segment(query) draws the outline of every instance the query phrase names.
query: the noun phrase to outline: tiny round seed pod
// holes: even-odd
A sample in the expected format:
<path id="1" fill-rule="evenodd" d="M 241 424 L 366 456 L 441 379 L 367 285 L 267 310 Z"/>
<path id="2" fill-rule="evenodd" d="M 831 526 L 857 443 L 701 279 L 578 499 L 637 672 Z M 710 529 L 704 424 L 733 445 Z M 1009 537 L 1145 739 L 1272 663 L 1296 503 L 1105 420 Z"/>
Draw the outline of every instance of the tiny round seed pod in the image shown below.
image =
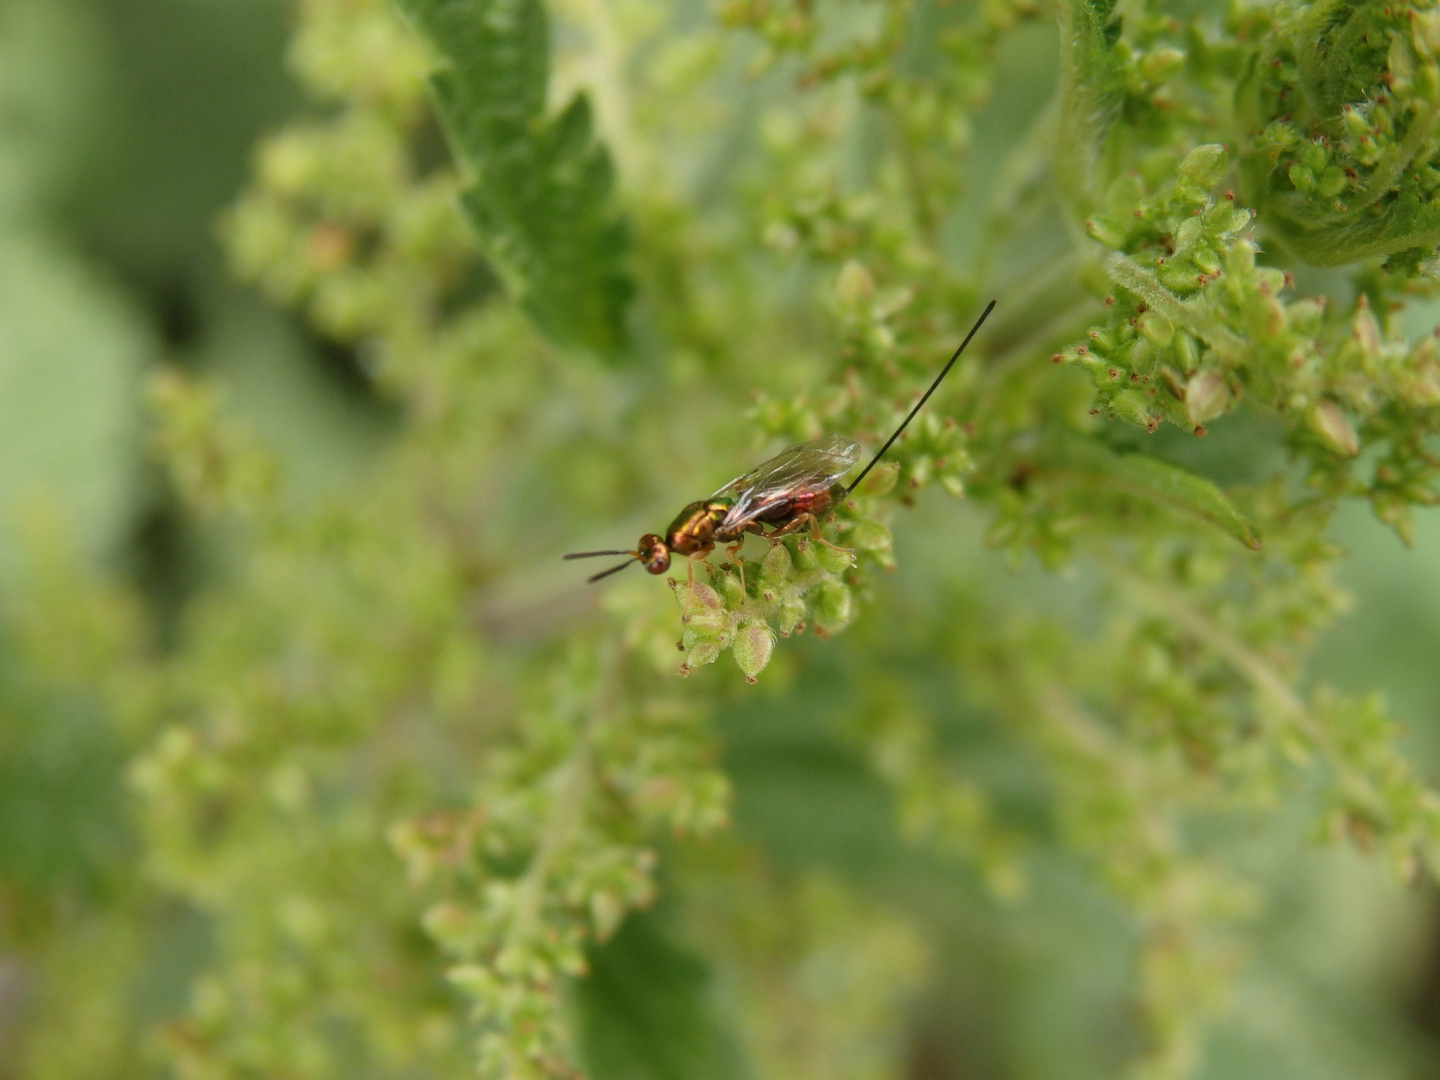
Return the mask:
<path id="1" fill-rule="evenodd" d="M 1324 399 L 1312 409 L 1308 418 L 1312 430 L 1334 451 L 1345 456 L 1354 456 L 1358 451 L 1358 439 L 1355 431 L 1350 422 L 1335 402 Z"/>
<path id="2" fill-rule="evenodd" d="M 791 574 L 793 564 L 789 549 L 782 543 L 774 543 L 766 554 L 761 567 L 761 583 L 766 586 L 773 586 L 785 582 Z"/>
<path id="3" fill-rule="evenodd" d="M 1185 387 L 1185 400 L 1187 415 L 1193 425 L 1199 425 L 1221 414 L 1229 403 L 1231 395 L 1224 378 L 1215 370 L 1200 371 L 1188 381 Z"/>
<path id="4" fill-rule="evenodd" d="M 744 626 L 737 634 L 732 649 L 737 664 L 749 682 L 755 682 L 758 675 L 769 663 L 775 645 L 775 634 L 767 624 L 761 621 Z"/>

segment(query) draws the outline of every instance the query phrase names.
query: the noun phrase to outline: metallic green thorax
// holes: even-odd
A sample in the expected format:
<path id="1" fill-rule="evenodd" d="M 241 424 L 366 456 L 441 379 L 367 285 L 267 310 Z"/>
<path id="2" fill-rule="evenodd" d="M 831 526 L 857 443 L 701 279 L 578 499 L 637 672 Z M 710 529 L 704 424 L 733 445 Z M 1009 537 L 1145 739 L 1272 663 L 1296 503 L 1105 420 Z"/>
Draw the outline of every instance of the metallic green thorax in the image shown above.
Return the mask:
<path id="1" fill-rule="evenodd" d="M 671 551 L 682 554 L 690 554 L 713 548 L 715 530 L 733 504 L 733 500 L 728 498 L 717 498 L 692 503 L 686 506 L 671 524 L 666 533 L 666 542 Z"/>

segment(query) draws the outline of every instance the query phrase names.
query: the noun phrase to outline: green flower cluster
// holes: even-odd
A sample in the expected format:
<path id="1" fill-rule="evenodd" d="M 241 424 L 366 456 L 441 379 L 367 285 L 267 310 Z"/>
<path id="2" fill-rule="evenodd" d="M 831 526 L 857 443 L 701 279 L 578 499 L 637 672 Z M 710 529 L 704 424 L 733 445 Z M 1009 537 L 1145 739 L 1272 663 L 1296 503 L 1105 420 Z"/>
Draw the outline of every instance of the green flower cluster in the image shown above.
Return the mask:
<path id="1" fill-rule="evenodd" d="M 1122 901 L 1138 969 L 1126 1015 L 1142 1076 L 1187 1077 L 1233 980 L 1235 943 L 1258 898 L 1199 824 L 1300 802 L 1324 832 L 1382 850 L 1405 875 L 1440 866 L 1440 802 L 1398 750 L 1398 732 L 1376 701 L 1305 683 L 1307 649 L 1344 606 L 1326 530 L 1342 498 L 1364 498 L 1403 533 L 1410 506 L 1433 502 L 1440 368 L 1434 339 L 1405 340 L 1394 306 L 1426 292 L 1434 44 L 1431 5 L 1284 4 L 1184 22 L 1159 4 L 1064 0 L 1053 102 L 996 118 L 1000 49 L 1046 27 L 1028 0 L 949 5 L 892 0 L 857 17 L 806 2 L 725 2 L 718 27 L 672 27 L 665 4 L 558 3 L 554 52 L 539 0 L 405 0 L 415 34 L 380 0 L 303 0 L 290 59 L 325 111 L 268 140 L 225 232 L 239 272 L 356 358 L 396 409 L 399 432 L 362 492 L 297 506 L 265 448 L 227 418 L 217 390 L 174 373 L 154 381 L 159 447 L 191 513 L 234 530 L 236 577 L 197 604 L 182 648 L 144 668 L 145 747 L 131 765 L 151 883 L 203 912 L 216 936 L 185 1016 L 165 1028 L 162 1053 L 189 1077 L 458 1071 L 475 1045 L 486 1077 L 637 1076 L 606 1058 L 604 976 L 626 988 L 628 958 L 698 1013 L 704 990 L 652 937 L 662 855 L 709 948 L 740 958 L 762 1059 L 788 1078 L 897 1075 L 903 1054 L 897 994 L 919 984 L 926 912 L 897 929 L 854 889 L 784 879 L 739 840 L 686 848 L 727 824 L 729 789 L 711 720 L 721 708 L 760 713 L 772 735 L 810 704 L 894 801 L 902 845 L 978 868 L 988 902 L 1016 904 L 1046 867 L 1075 863 Z M 577 537 L 685 491 L 710 491 L 719 460 L 835 433 L 880 447 L 991 294 L 1001 305 L 925 411 L 814 541 L 803 532 L 674 577 L 671 591 L 632 570 L 594 604 L 559 555 Z M 1163 440 L 1162 422 L 1195 433 L 1240 423 L 1242 405 L 1275 421 L 1245 444 L 1260 462 L 1287 448 L 1311 481 L 1304 491 L 1283 470 L 1233 483 Z M 1052 578 L 1030 597 L 973 560 L 981 543 L 1080 580 L 1086 595 L 1068 606 Z M 948 493 L 906 523 L 937 556 L 892 588 L 892 521 L 932 485 Z M 829 1003 L 804 996 L 813 944 L 863 960 Z M 1001 157 L 988 190 L 969 157 L 986 116 Z M 890 1027 L 884 1054 L 831 1050 L 879 1018 Z M 1357 265 L 1323 297 L 1302 262 Z M 758 115 L 734 107 L 734 72 L 747 65 Z M 754 690 L 701 668 L 729 652 Z M 844 631 L 820 650 L 779 639 Z M 807 656 L 833 665 L 796 690 Z"/>
<path id="2" fill-rule="evenodd" d="M 1440 10 L 1429 0 L 1378 5 L 1331 2 L 1308 5 L 1285 4 L 1248 10 L 1236 16 L 1236 31 L 1259 42 L 1236 86 L 1241 178 L 1248 199 L 1275 219 L 1273 229 L 1301 258 L 1318 265 L 1336 265 L 1387 255 L 1401 264 L 1427 258 L 1440 239 L 1440 62 Z"/>
<path id="3" fill-rule="evenodd" d="M 1180 160 L 1162 149 L 1143 157 L 1135 173 L 1114 179 L 1085 225 L 1091 237 L 1113 252 L 1097 261 L 1110 287 L 1108 320 L 1054 358 L 1079 365 L 1089 373 L 1102 411 L 1153 431 L 1164 420 L 1203 435 L 1204 425 L 1246 403 L 1281 420 L 1292 452 L 1306 461 L 1311 483 L 1326 496 L 1366 497 L 1379 517 L 1408 538 L 1411 506 L 1435 504 L 1435 466 L 1423 444 L 1436 430 L 1435 406 L 1440 404 L 1440 355 L 1434 338 L 1406 341 L 1394 317 L 1408 295 L 1423 295 L 1433 288 L 1401 271 L 1418 266 L 1440 235 L 1424 223 L 1435 201 L 1424 189 L 1437 146 L 1435 9 L 1424 3 L 1377 8 L 1329 4 L 1248 11 L 1233 17 L 1259 47 L 1244 60 L 1236 85 L 1242 101 L 1236 154 L 1219 145 L 1198 146 Z M 1364 279 L 1349 310 L 1318 294 L 1288 300 L 1296 285 L 1291 270 L 1261 261 L 1271 245 L 1322 265 L 1388 254 L 1390 262 Z M 1237 207 L 1234 191 L 1216 192 L 1227 178 L 1257 209 Z M 1384 447 L 1372 469 L 1356 460 L 1366 447 Z"/>
<path id="4" fill-rule="evenodd" d="M 631 654 L 608 631 L 580 633 L 564 656 L 518 660 L 546 693 L 512 712 L 479 705 L 515 677 L 494 626 L 531 617 L 492 599 L 498 575 L 463 523 L 477 461 L 504 449 L 511 410 L 537 398 L 552 374 L 548 350 L 510 308 L 486 303 L 498 287 L 476 255 L 452 170 L 425 166 L 424 49 L 383 1 L 302 4 L 291 58 L 309 89 L 339 108 L 327 121 L 305 121 L 267 141 L 257 156 L 257 180 L 225 225 L 237 269 L 280 302 L 300 308 L 324 336 L 354 349 L 382 391 L 403 406 L 410 432 L 364 500 L 295 505 L 267 448 L 227 416 L 219 389 L 173 371 L 152 381 L 158 447 L 187 506 L 206 521 L 243 528 L 255 562 L 240 588 L 215 598 L 198 637 L 230 624 L 245 641 L 237 684 L 203 655 L 186 654 L 152 673 L 175 715 L 131 768 L 157 883 L 203 909 L 224 928 L 208 971 L 196 984 L 188 1013 L 164 1032 L 164 1055 L 183 1074 L 214 1077 L 249 1070 L 323 1077 L 345 1064 L 326 1032 L 354 1029 L 363 1055 L 454 1071 L 462 1041 L 445 1013 L 442 984 L 406 985 L 386 1012 L 396 980 L 379 969 L 412 964 L 367 933 L 406 942 L 418 926 L 449 961 L 448 983 L 471 1003 L 481 1070 L 493 1077 L 565 1076 L 576 1053 L 564 1012 L 564 987 L 586 968 L 586 952 L 655 896 L 655 835 L 702 836 L 726 823 L 729 785 L 717 767 L 705 709 L 665 691 L 678 686 L 641 642 L 655 633 L 632 617 Z M 343 781 L 382 726 L 407 743 L 412 722 L 437 733 L 478 714 L 486 726 L 486 751 L 471 775 L 393 761 L 352 790 Z M 408 885 L 354 893 L 363 861 L 395 862 L 408 868 Z M 280 631 L 286 598 L 310 593 L 294 639 Z M 466 792 L 464 810 L 436 809 L 455 800 L 453 785 Z M 524 550 L 524 520 L 511 548 Z"/>
<path id="5" fill-rule="evenodd" d="M 567 981 L 587 973 L 587 948 L 610 938 L 629 913 L 654 901 L 656 853 L 643 839 L 663 830 L 676 836 L 709 834 L 727 822 L 728 786 L 713 767 L 700 716 L 672 698 L 655 694 L 634 714 L 626 704 L 636 674 L 627 669 L 614 642 L 598 647 L 578 647 L 549 674 L 554 694 L 524 720 L 523 735 L 495 749 L 468 813 L 431 812 L 391 827 L 389 841 L 407 865 L 412 886 L 441 897 L 423 915 L 425 931 L 454 961 L 446 976 L 470 1001 L 478 1024 L 479 1069 L 485 1077 L 539 1077 L 566 1074 L 573 1049 L 564 1017 L 562 993 Z"/>

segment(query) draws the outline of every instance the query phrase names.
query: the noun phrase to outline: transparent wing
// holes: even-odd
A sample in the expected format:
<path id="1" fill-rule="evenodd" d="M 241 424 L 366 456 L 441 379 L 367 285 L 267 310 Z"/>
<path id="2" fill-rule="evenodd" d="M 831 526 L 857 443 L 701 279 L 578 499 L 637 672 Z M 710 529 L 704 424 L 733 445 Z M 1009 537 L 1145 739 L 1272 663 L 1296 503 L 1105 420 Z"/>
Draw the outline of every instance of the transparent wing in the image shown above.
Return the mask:
<path id="1" fill-rule="evenodd" d="M 714 493 L 713 497 L 731 497 L 734 503 L 718 527 L 722 531 L 737 528 L 753 520 L 772 507 L 790 498 L 827 488 L 852 468 L 860 457 L 860 446 L 845 437 L 832 436 L 827 438 L 793 446 L 732 481 Z"/>

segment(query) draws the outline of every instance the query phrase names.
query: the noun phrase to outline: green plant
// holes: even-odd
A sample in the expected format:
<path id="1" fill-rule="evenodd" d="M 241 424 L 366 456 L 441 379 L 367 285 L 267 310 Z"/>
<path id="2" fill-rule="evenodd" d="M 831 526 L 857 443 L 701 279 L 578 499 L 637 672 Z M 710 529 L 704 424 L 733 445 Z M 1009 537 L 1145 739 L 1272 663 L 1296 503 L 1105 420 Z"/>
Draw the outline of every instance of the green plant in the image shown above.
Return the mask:
<path id="1" fill-rule="evenodd" d="M 737 752 L 722 764 L 718 723 L 823 731 L 896 811 L 884 844 L 966 872 L 966 917 L 1002 919 L 1076 863 L 1124 904 L 1136 974 L 1125 1061 L 1098 1056 L 1088 1068 L 1189 1077 L 1239 969 L 1236 947 L 1264 894 L 1215 833 L 1294 806 L 1322 833 L 1384 854 L 1404 878 L 1440 871 L 1440 799 L 1406 758 L 1378 697 L 1347 695 L 1305 676 L 1307 650 L 1345 605 L 1329 525 L 1344 500 L 1361 499 L 1406 538 L 1414 506 L 1434 503 L 1440 367 L 1434 336 L 1407 337 L 1405 318 L 1433 297 L 1440 15 L 1432 2 L 1235 5 L 1222 14 L 1141 0 L 845 4 L 726 0 L 713 17 L 649 2 L 560 1 L 517 0 L 301 0 L 290 61 L 322 108 L 261 145 L 254 183 L 225 220 L 226 242 L 241 275 L 354 354 L 399 418 L 391 445 L 364 479 L 311 501 L 286 489 L 284 465 L 203 380 L 171 370 L 151 380 L 159 449 L 190 512 L 229 547 L 228 571 L 194 606 L 172 654 L 114 659 L 128 678 L 103 687 L 140 735 L 130 769 L 148 885 L 203 912 L 214 941 L 185 1016 L 163 1025 L 163 1055 L 182 1076 L 454 1074 L 475 1046 L 486 1077 L 732 1076 L 745 1057 L 779 1076 L 898 1076 L 904 1003 L 928 978 L 914 927 L 934 914 L 905 908 L 895 863 L 863 885 L 764 858 L 726 835 Z M 776 445 L 839 432 L 878 446 L 992 293 L 997 313 L 889 460 L 826 528 L 855 558 L 795 539 L 751 545 L 743 584 L 720 560 L 690 592 L 634 574 L 588 592 L 557 556 L 702 495 Z M 1050 102 L 991 100 L 1019 40 L 1054 85 Z M 719 967 L 751 1019 L 736 1037 L 709 1003 L 705 963 Z M 984 542 L 1019 572 L 1054 571 L 1038 591 L 999 580 L 971 549 Z M 805 964 L 849 948 L 830 995 L 806 987 Z M 912 565 L 894 556 L 892 532 L 915 535 Z M 701 669 L 729 651 L 742 672 Z"/>

